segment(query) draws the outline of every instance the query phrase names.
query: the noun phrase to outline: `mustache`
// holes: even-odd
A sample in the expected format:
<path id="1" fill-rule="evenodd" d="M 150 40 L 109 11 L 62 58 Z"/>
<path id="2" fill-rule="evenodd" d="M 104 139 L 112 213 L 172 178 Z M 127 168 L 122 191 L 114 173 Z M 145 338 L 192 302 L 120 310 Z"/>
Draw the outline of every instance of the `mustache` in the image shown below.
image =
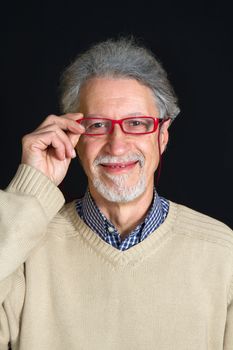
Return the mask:
<path id="1" fill-rule="evenodd" d="M 130 153 L 128 154 L 123 156 L 117 157 L 119 156 L 113 156 L 107 155 L 103 156 L 99 156 L 94 160 L 93 165 L 96 166 L 100 164 L 117 163 L 121 163 L 134 162 L 138 161 L 140 166 L 143 167 L 145 163 L 145 158 L 142 154 L 134 153 Z"/>

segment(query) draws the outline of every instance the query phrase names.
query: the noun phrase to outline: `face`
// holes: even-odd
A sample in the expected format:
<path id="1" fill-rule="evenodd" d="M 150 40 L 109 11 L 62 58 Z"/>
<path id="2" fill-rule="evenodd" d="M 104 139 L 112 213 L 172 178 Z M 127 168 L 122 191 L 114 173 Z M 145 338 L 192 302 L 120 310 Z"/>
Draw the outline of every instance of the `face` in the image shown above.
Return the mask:
<path id="1" fill-rule="evenodd" d="M 82 135 L 77 146 L 77 152 L 87 176 L 90 191 L 94 199 L 101 197 L 113 202 L 125 202 L 132 201 L 141 196 L 145 196 L 153 191 L 154 181 L 154 174 L 159 162 L 158 135 L 158 128 L 155 133 L 144 135 L 130 135 L 123 133 L 119 125 L 115 125 L 113 132 L 107 135 L 95 136 Z M 138 116 L 148 116 L 157 117 L 159 113 L 155 103 L 154 97 L 150 89 L 133 79 L 94 78 L 88 81 L 82 88 L 80 92 L 80 106 L 79 110 L 86 117 L 101 117 L 113 119 L 120 119 L 125 117 Z M 165 122 L 160 133 L 160 143 L 162 153 L 168 140 L 168 130 Z"/>

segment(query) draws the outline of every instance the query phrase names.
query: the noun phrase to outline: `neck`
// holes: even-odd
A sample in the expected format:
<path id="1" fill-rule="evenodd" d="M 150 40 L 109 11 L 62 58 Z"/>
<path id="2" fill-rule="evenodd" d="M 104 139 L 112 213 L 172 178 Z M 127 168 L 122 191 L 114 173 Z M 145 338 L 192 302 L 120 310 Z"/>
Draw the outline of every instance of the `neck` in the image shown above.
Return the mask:
<path id="1" fill-rule="evenodd" d="M 148 186 L 147 190 L 140 196 L 132 201 L 128 202 L 111 202 L 102 197 L 97 191 L 90 187 L 90 192 L 96 204 L 100 210 L 105 216 L 108 220 L 112 222 L 117 229 L 123 239 L 139 224 L 143 221 L 147 214 L 153 199 L 153 186 Z"/>

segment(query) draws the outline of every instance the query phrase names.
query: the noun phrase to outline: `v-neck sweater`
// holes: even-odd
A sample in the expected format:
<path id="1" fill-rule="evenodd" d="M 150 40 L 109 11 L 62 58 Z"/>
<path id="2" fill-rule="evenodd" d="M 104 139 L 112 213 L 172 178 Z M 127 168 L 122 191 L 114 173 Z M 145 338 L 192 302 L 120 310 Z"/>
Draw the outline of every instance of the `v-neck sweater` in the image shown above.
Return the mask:
<path id="1" fill-rule="evenodd" d="M 0 200 L 0 350 L 6 350 L 10 341 L 13 350 L 85 350 L 143 350 L 159 349 L 164 350 L 229 350 L 233 348 L 233 233 L 227 226 L 214 219 L 183 206 L 170 201 L 168 215 L 164 222 L 143 241 L 126 251 L 120 251 L 105 242 L 83 222 L 77 214 L 74 202 L 64 205 L 64 199 L 60 191 L 42 174 L 30 167 L 21 165 L 15 177 L 5 192 L 1 191 Z"/>
<path id="2" fill-rule="evenodd" d="M 107 243 L 122 251 L 129 249 L 133 246 L 141 242 L 160 226 L 165 219 L 169 209 L 169 205 L 168 201 L 164 198 L 158 195 L 154 188 L 153 195 L 153 199 L 151 204 L 147 212 L 146 216 L 133 230 L 128 233 L 126 237 L 122 239 L 120 234 L 117 229 L 113 224 L 101 211 L 96 204 L 88 189 L 84 196 L 76 201 L 76 209 L 78 214 L 87 225 Z"/>

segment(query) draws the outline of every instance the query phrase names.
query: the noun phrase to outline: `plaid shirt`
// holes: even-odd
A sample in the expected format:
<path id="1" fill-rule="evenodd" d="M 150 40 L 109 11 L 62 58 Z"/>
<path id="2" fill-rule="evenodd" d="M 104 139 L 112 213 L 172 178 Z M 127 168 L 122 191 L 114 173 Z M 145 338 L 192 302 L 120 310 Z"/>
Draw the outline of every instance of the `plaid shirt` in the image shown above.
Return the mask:
<path id="1" fill-rule="evenodd" d="M 122 251 L 128 249 L 142 241 L 151 233 L 154 231 L 162 224 L 166 217 L 169 209 L 169 204 L 168 200 L 158 196 L 154 189 L 154 198 L 150 209 L 144 221 L 137 226 L 124 240 L 121 240 L 121 237 L 119 233 L 112 223 L 103 215 L 95 203 L 91 196 L 89 191 L 86 192 L 83 198 L 76 200 L 76 206 L 77 212 L 83 221 L 106 242 L 116 248 Z"/>

